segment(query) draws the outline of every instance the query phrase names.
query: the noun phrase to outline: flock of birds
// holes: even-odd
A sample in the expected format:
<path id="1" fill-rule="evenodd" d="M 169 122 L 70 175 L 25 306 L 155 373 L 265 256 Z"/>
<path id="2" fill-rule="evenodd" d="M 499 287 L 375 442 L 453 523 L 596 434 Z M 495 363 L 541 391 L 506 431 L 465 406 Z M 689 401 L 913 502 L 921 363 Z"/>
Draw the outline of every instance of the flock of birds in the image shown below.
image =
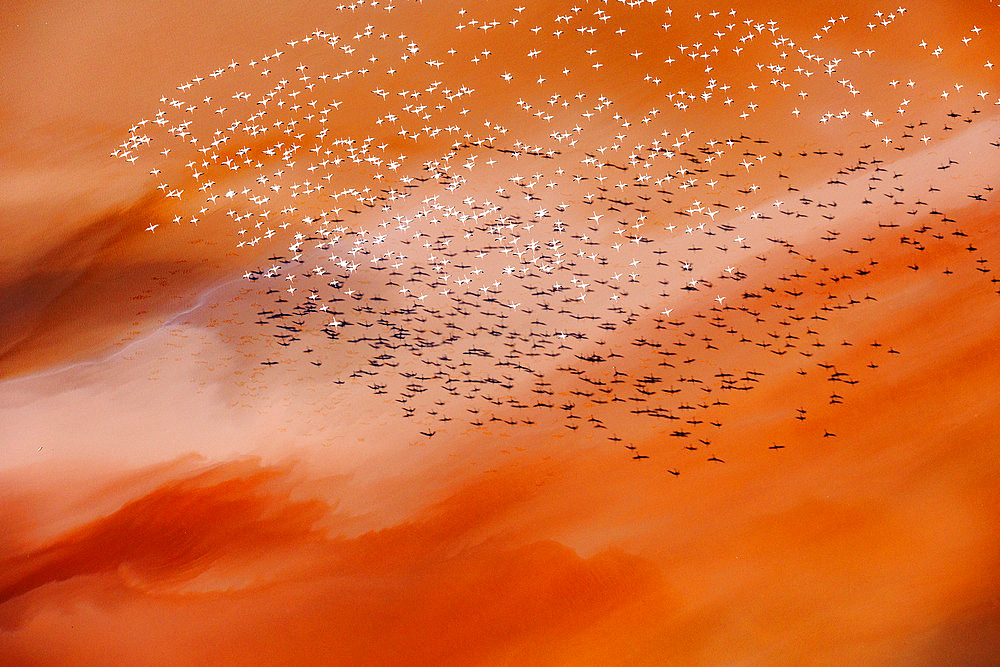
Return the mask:
<path id="1" fill-rule="evenodd" d="M 255 59 L 229 63 L 177 86 L 150 117 L 137 122 L 113 156 L 148 170 L 177 223 L 231 227 L 233 244 L 257 264 L 243 275 L 263 298 L 257 320 L 271 342 L 263 366 L 297 363 L 337 384 L 362 383 L 415 422 L 414 433 L 431 439 L 461 413 L 470 427 L 591 432 L 639 460 L 678 448 L 723 464 L 712 444 L 725 427 L 726 406 L 762 385 L 771 370 L 823 378 L 823 395 L 790 398 L 786 416 L 805 423 L 816 406 L 846 402 L 856 386 L 903 351 L 842 324 L 848 316 L 880 318 L 878 283 L 893 271 L 917 277 L 932 271 L 996 290 L 1000 279 L 946 201 L 954 201 L 947 170 L 962 167 L 955 156 L 933 165 L 942 182 L 911 192 L 904 171 L 927 168 L 922 152 L 995 118 L 996 95 L 974 83 L 948 80 L 950 55 L 977 64 L 967 80 L 981 83 L 993 76 L 988 31 L 974 24 L 951 40 L 893 44 L 899 24 L 927 20 L 902 7 L 861 16 L 834 15 L 808 31 L 740 9 L 673 9 L 653 0 L 612 3 L 479 4 L 362 2 L 340 5 L 334 33 L 318 29 Z M 863 367 L 837 362 L 840 347 L 867 348 Z M 967 194 L 969 207 L 996 201 L 986 181 Z M 947 249 L 948 267 L 922 263 L 926 250 Z M 908 64 L 880 52 L 906 48 L 913 52 Z M 922 75 L 918 82 L 895 71 L 902 66 Z M 150 234 L 170 233 L 169 225 L 149 224 Z M 1000 150 L 996 137 L 984 141 L 982 151 Z M 815 437 L 837 437 L 817 423 Z"/>

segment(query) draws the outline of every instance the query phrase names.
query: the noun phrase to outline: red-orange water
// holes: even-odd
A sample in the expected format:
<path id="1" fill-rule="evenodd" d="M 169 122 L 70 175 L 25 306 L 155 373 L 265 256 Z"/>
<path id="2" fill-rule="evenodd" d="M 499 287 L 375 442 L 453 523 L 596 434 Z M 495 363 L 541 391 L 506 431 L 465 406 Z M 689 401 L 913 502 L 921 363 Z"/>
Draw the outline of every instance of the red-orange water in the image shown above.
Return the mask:
<path id="1" fill-rule="evenodd" d="M 996 48 L 1000 11 L 993 3 L 913 3 L 903 12 L 865 2 L 738 5 L 734 22 L 775 20 L 802 45 L 844 63 L 834 76 L 817 69 L 809 98 L 790 99 L 752 59 L 729 52 L 710 76 L 733 83 L 734 104 L 672 111 L 665 92 L 704 86 L 704 68 L 673 69 L 653 93 L 642 77 L 689 42 L 722 43 L 712 32 L 731 7 L 659 2 L 639 8 L 581 1 L 580 22 L 632 31 L 623 56 L 573 82 L 595 98 L 604 91 L 637 133 L 692 130 L 699 141 L 745 134 L 770 140 L 747 149 L 783 166 L 740 173 L 706 197 L 705 173 L 697 197 L 727 206 L 715 226 L 742 204 L 771 216 L 750 225 L 751 249 L 697 260 L 712 267 L 715 291 L 673 297 L 693 342 L 716 333 L 694 313 L 709 313 L 716 293 L 735 304 L 749 290 L 765 297 L 749 304 L 766 317 L 782 303 L 829 317 L 786 327 L 717 310 L 757 341 L 776 331 L 799 335 L 791 354 L 779 357 L 717 334 L 716 349 L 679 348 L 692 374 L 738 368 L 765 372 L 754 391 L 729 393 L 715 413 L 724 428 L 697 427 L 713 444 L 685 450 L 673 424 L 634 415 L 631 404 L 592 405 L 561 384 L 555 400 L 577 402 L 582 421 L 597 414 L 610 429 L 566 428 L 562 411 L 534 411 L 531 428 L 496 421 L 472 428 L 467 403 L 451 399 L 419 427 L 363 382 L 332 383 L 337 369 L 359 360 L 315 338 L 321 372 L 275 344 L 253 321 L 270 300 L 240 274 L 266 264 L 273 249 L 237 248 L 225 209 L 207 213 L 197 225 L 170 222 L 198 209 L 163 199 L 149 168 L 180 169 L 187 157 L 129 164 L 107 156 L 185 80 L 284 47 L 282 73 L 313 56 L 284 45 L 318 28 L 352 37 L 366 26 L 421 43 L 421 63 L 453 48 L 504 54 L 504 62 L 384 73 L 386 53 L 360 83 L 347 83 L 337 132 L 401 141 L 374 121 L 370 88 L 408 89 L 450 75 L 478 89 L 468 108 L 536 144 L 552 129 L 513 104 L 520 96 L 538 105 L 535 78 L 561 64 L 589 70 L 561 16 L 573 5 L 468 5 L 424 2 L 342 11 L 312 3 L 14 3 L 1 18 L 0 174 L 0 662 L 7 664 L 994 664 L 1000 660 L 1000 515 L 998 306 L 995 173 L 1000 165 L 997 75 L 986 64 Z M 650 317 L 615 332 L 578 322 L 578 330 L 626 353 L 614 369 L 634 376 L 663 373 L 658 357 L 629 343 L 637 336 L 673 341 Z M 472 17 L 544 26 L 530 43 L 452 29 Z M 836 203 L 836 220 L 778 215 L 771 201 Z M 695 197 L 675 189 L 676 205 L 650 203 L 649 226 L 666 224 Z M 888 182 L 878 183 L 836 170 L 876 155 Z M 568 182 L 558 193 L 572 203 L 564 217 L 581 222 L 596 209 L 581 205 L 584 190 Z M 403 141 L 389 150 L 407 153 L 415 171 L 438 147 Z M 456 198 L 495 196 L 478 166 Z M 587 169 L 568 148 L 559 157 L 519 169 Z M 612 141 L 620 126 L 608 114 L 588 124 L 587 136 Z M 858 385 L 832 385 L 817 361 L 845 369 Z M 345 225 L 375 228 L 381 213 L 362 207 Z M 748 276 L 739 286 L 714 278 L 734 260 Z M 954 222 L 905 213 L 922 198 Z M 886 144 L 861 114 L 867 109 L 886 120 Z M 638 461 L 607 433 L 616 431 L 650 458 Z M 531 383 L 508 389 L 509 399 L 535 402 Z M 540 361 L 537 371 L 557 385 L 564 374 Z M 648 107 L 659 104 L 664 116 L 638 128 Z M 840 312 L 819 309 L 851 298 L 863 301 Z M 751 100 L 762 109 L 743 121 L 736 113 Z M 206 82 L 219 98 L 230 90 L 222 79 Z M 855 273 L 869 258 L 880 262 L 870 276 Z M 792 242 L 794 257 L 766 238 Z M 783 281 L 794 271 L 808 271 L 809 280 Z M 473 361 L 471 372 L 492 372 L 486 361 Z M 848 119 L 818 119 L 849 107 Z"/>

